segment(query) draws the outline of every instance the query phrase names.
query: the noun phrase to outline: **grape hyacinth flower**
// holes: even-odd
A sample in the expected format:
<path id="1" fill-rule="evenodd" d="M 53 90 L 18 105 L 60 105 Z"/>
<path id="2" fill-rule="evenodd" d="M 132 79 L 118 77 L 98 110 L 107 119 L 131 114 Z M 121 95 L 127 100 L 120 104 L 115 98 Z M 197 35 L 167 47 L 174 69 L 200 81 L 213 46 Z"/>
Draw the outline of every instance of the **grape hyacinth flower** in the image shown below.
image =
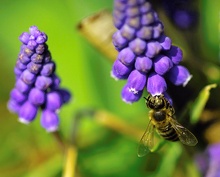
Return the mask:
<path id="1" fill-rule="evenodd" d="M 117 30 L 113 35 L 113 43 L 117 51 L 119 52 L 117 58 L 112 67 L 111 76 L 117 80 L 120 79 L 127 79 L 127 83 L 122 90 L 122 98 L 124 102 L 131 103 L 138 101 L 142 95 L 145 86 L 147 90 L 152 96 L 157 95 L 164 94 L 167 99 L 172 100 L 167 93 L 167 80 L 171 81 L 175 85 L 181 85 L 185 86 L 191 78 L 189 71 L 183 66 L 179 64 L 183 57 L 182 50 L 178 47 L 172 44 L 171 39 L 164 34 L 164 28 L 163 24 L 159 19 L 157 13 L 152 8 L 151 4 L 146 0 L 114 0 L 114 7 L 113 16 L 114 24 Z"/>
<path id="2" fill-rule="evenodd" d="M 60 81 L 59 77 L 55 73 L 55 69 L 56 67 L 46 43 L 47 37 L 45 33 L 40 31 L 36 26 L 31 26 L 29 29 L 30 33 L 25 32 L 21 34 L 19 38 L 22 43 L 14 71 L 16 77 L 16 81 L 15 86 L 10 93 L 10 99 L 8 103 L 8 109 L 12 112 L 16 113 L 19 117 L 19 121 L 25 124 L 28 124 L 34 120 L 37 114 L 39 108 L 42 110 L 41 117 L 41 124 L 48 132 L 52 132 L 58 130 L 59 121 L 58 112 L 61 107 L 64 103 L 68 102 L 71 97 L 69 91 L 60 87 Z"/>

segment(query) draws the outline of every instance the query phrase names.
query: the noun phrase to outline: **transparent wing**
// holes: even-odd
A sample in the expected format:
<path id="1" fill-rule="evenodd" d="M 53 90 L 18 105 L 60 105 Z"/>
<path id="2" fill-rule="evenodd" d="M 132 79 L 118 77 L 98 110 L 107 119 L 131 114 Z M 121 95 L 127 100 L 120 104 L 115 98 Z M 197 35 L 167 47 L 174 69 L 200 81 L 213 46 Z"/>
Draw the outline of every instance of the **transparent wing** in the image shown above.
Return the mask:
<path id="1" fill-rule="evenodd" d="M 137 153 L 139 157 L 145 156 L 145 155 L 151 151 L 154 145 L 154 127 L 150 119 L 150 121 L 147 128 L 142 137 L 139 144 Z"/>
<path id="2" fill-rule="evenodd" d="M 173 128 L 174 128 L 178 135 L 180 141 L 184 144 L 190 146 L 195 146 L 198 142 L 197 138 L 187 129 L 184 127 L 174 119 L 172 118 L 170 118 L 170 122 Z"/>

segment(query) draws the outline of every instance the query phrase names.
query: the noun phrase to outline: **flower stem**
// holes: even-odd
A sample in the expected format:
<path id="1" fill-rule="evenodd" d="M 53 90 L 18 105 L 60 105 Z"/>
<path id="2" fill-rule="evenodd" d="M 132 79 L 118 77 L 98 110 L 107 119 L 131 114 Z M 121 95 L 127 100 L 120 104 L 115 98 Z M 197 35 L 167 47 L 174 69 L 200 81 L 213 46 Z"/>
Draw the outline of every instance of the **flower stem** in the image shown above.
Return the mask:
<path id="1" fill-rule="evenodd" d="M 69 145 L 67 148 L 66 153 L 64 170 L 63 175 L 62 177 L 73 177 L 77 176 L 75 175 L 76 173 L 75 171 L 76 167 L 75 169 L 77 162 L 77 155 L 78 155 L 76 146 L 72 145 Z"/>

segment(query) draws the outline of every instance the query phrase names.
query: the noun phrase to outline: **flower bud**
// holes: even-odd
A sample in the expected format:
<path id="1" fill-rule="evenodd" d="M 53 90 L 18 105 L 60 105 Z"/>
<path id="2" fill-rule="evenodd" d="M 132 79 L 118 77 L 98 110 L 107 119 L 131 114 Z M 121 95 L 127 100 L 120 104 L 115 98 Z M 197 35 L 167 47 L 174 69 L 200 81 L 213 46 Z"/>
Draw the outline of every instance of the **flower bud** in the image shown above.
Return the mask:
<path id="1" fill-rule="evenodd" d="M 19 91 L 18 89 L 14 88 L 10 93 L 10 97 L 18 103 L 22 103 L 23 102 L 27 99 L 27 95 L 24 94 Z"/>
<path id="2" fill-rule="evenodd" d="M 170 38 L 164 35 L 161 35 L 158 40 L 160 44 L 161 45 L 163 50 L 169 50 L 171 48 L 172 42 Z"/>
<path id="3" fill-rule="evenodd" d="M 113 36 L 113 43 L 116 49 L 119 50 L 126 46 L 128 42 L 128 40 L 121 35 L 120 31 L 118 31 L 114 33 Z"/>
<path id="4" fill-rule="evenodd" d="M 150 94 L 154 96 L 155 95 L 160 95 L 164 93 L 167 89 L 167 85 L 165 79 L 161 76 L 157 74 L 152 72 L 148 77 L 147 86 L 147 90 Z"/>
<path id="5" fill-rule="evenodd" d="M 174 46 L 171 46 L 170 50 L 166 51 L 166 55 L 171 59 L 174 64 L 178 65 L 181 60 L 182 60 L 183 56 L 182 50 L 178 47 Z"/>
<path id="6" fill-rule="evenodd" d="M 36 118 L 37 111 L 37 109 L 38 111 L 37 106 L 35 106 L 28 101 L 26 101 L 21 107 L 19 111 L 19 121 L 25 124 L 27 124 L 34 120 L 35 116 Z"/>
<path id="7" fill-rule="evenodd" d="M 162 75 L 163 75 L 173 67 L 173 64 L 171 60 L 167 56 L 161 55 L 157 55 L 159 56 L 155 57 L 154 62 L 154 69 L 157 74 Z"/>
<path id="8" fill-rule="evenodd" d="M 146 48 L 146 44 L 147 45 L 145 41 L 138 38 L 135 39 L 129 43 L 129 46 L 133 52 L 137 55 L 139 55 L 145 52 Z"/>
<path id="9" fill-rule="evenodd" d="M 128 40 L 130 40 L 134 38 L 136 32 L 135 29 L 127 25 L 124 25 L 121 29 L 120 31 L 122 36 Z"/>
<path id="10" fill-rule="evenodd" d="M 40 74 L 44 76 L 50 76 L 55 70 L 55 66 L 54 62 L 49 62 L 51 63 L 46 63 L 45 66 L 44 64 Z"/>
<path id="11" fill-rule="evenodd" d="M 43 104 L 44 104 L 45 100 L 45 92 L 41 90 L 40 90 L 37 88 L 32 88 L 30 91 L 28 99 L 30 103 L 32 103 L 34 105 L 39 106 Z"/>
<path id="12" fill-rule="evenodd" d="M 48 89 L 51 85 L 52 83 L 52 79 L 50 77 L 42 76 L 38 76 L 35 83 L 36 88 L 41 89 L 39 90 L 44 90 Z"/>
<path id="13" fill-rule="evenodd" d="M 62 101 L 61 94 L 60 96 L 59 92 L 55 91 L 52 91 L 46 94 L 47 103 L 46 101 L 46 109 L 54 112 L 59 109 L 62 105 L 63 102 Z"/>
<path id="14" fill-rule="evenodd" d="M 22 33 L 19 38 L 19 39 L 23 44 L 27 44 L 29 40 L 30 34 L 26 32 Z"/>
<path id="15" fill-rule="evenodd" d="M 134 93 L 131 88 L 129 88 L 126 84 L 122 90 L 122 94 L 121 92 L 122 98 L 122 100 L 127 103 L 131 103 L 130 104 L 139 100 L 142 95 L 142 91 L 139 92 L 135 94 Z"/>
<path id="16" fill-rule="evenodd" d="M 135 55 L 131 49 L 129 48 L 125 48 L 119 52 L 118 56 L 118 60 L 120 60 L 123 64 L 128 66 L 134 63 L 135 59 Z"/>
<path id="17" fill-rule="evenodd" d="M 29 85 L 33 84 L 34 83 L 36 79 L 36 75 L 32 73 L 28 70 L 26 68 L 25 72 L 24 70 L 21 76 L 21 78 L 23 81 L 24 82 Z"/>
<path id="18" fill-rule="evenodd" d="M 118 60 L 116 60 L 113 65 L 112 69 L 111 76 L 116 79 L 126 79 L 132 70 L 132 67 L 127 66 L 123 64 L 123 63 Z"/>
<path id="19" fill-rule="evenodd" d="M 145 53 L 147 57 L 152 58 L 159 54 L 162 49 L 162 48 L 159 42 L 155 41 L 156 42 L 148 42 L 147 45 L 147 49 L 146 53 Z"/>
<path id="20" fill-rule="evenodd" d="M 148 72 L 151 70 L 153 64 L 151 59 L 147 57 L 143 56 L 140 56 L 136 58 L 135 65 L 135 69 L 137 69 L 139 71 L 147 73 Z"/>
<path id="21" fill-rule="evenodd" d="M 42 127 L 43 127 L 49 132 L 53 132 L 57 130 L 58 129 L 59 121 L 58 115 L 54 112 L 49 110 L 43 110 L 42 112 L 41 119 L 41 123 Z"/>
<path id="22" fill-rule="evenodd" d="M 144 73 L 142 73 L 137 70 L 133 70 L 130 74 L 127 81 L 127 88 L 128 86 L 130 88 L 130 92 L 131 91 L 135 94 L 139 93 L 138 92 L 143 90 L 145 86 L 146 82 L 146 74 Z"/>
<path id="23" fill-rule="evenodd" d="M 184 66 L 177 65 L 175 66 L 171 69 L 170 70 L 167 74 L 168 79 L 175 85 L 181 85 L 186 86 L 189 81 L 192 77 L 189 72 Z"/>

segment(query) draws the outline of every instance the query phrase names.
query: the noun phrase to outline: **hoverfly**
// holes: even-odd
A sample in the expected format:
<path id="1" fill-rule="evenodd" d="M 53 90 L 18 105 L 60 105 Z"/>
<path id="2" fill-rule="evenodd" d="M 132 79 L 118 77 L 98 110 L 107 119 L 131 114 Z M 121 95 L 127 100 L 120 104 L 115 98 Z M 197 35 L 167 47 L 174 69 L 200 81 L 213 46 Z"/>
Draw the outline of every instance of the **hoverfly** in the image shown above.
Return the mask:
<path id="1" fill-rule="evenodd" d="M 154 137 L 154 132 L 155 128 L 156 130 L 160 136 L 162 136 L 165 140 L 174 141 L 179 141 L 184 144 L 190 146 L 195 146 L 198 142 L 195 136 L 187 129 L 177 122 L 176 118 L 174 116 L 174 109 L 163 95 L 162 94 L 160 95 L 156 95 L 154 96 L 150 95 L 146 98 L 146 106 L 151 109 L 149 112 L 149 123 L 146 130 L 143 135 L 140 141 L 138 148 L 138 156 L 141 157 L 145 155 L 153 149 L 154 143 L 153 141 Z"/>

